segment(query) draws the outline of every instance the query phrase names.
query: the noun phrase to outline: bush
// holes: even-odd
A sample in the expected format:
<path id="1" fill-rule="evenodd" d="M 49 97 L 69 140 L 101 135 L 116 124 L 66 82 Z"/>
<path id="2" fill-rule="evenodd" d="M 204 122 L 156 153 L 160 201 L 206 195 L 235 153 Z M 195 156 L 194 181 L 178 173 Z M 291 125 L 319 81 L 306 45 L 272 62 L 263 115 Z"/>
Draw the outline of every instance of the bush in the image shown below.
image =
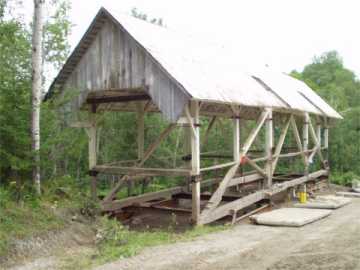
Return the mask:
<path id="1" fill-rule="evenodd" d="M 351 187 L 352 185 L 353 180 L 360 179 L 360 177 L 354 173 L 352 172 L 348 172 L 344 173 L 335 173 L 331 174 L 330 179 L 332 183 L 340 185 L 347 186 Z"/>

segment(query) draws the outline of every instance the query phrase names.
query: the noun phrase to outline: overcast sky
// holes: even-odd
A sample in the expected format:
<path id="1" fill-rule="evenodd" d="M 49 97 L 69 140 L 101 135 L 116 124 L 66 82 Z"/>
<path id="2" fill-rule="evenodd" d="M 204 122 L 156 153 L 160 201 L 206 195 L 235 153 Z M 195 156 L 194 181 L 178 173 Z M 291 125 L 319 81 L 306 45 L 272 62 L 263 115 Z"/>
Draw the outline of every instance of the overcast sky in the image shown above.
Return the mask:
<path id="1" fill-rule="evenodd" d="M 296 69 L 300 70 L 312 60 L 313 56 L 331 50 L 337 50 L 343 58 L 346 66 L 360 75 L 360 37 L 359 33 L 360 21 L 360 0 L 354 0 L 258 0 L 225 0 L 219 1 L 200 0 L 72 0 L 71 20 L 75 25 L 71 39 L 72 47 L 76 44 L 101 6 L 111 9 L 120 10 L 129 14 L 133 6 L 153 17 L 162 17 L 168 28 L 194 33 L 200 36 L 204 36 L 208 39 L 234 46 L 241 52 L 241 61 L 249 65 L 267 65 L 274 69 L 286 72 Z M 32 0 L 25 0 L 26 4 L 31 11 Z"/>

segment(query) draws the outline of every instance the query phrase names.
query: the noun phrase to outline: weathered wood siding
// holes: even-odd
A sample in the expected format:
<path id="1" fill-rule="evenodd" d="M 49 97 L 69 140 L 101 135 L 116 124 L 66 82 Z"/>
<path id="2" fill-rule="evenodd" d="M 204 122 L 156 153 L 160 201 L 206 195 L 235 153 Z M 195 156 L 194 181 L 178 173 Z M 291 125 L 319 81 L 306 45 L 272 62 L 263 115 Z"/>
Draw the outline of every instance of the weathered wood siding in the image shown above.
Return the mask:
<path id="1" fill-rule="evenodd" d="M 169 121 L 175 122 L 182 113 L 185 104 L 188 100 L 188 96 L 172 81 L 145 50 L 142 49 L 137 42 L 117 25 L 111 21 L 107 20 L 96 36 L 87 50 L 78 63 L 76 67 L 65 83 L 65 92 L 77 90 L 81 93 L 72 100 L 72 111 L 78 110 L 84 104 L 87 94 L 91 91 L 111 89 L 136 88 L 143 86 L 148 86 L 150 95 L 154 103 Z"/>

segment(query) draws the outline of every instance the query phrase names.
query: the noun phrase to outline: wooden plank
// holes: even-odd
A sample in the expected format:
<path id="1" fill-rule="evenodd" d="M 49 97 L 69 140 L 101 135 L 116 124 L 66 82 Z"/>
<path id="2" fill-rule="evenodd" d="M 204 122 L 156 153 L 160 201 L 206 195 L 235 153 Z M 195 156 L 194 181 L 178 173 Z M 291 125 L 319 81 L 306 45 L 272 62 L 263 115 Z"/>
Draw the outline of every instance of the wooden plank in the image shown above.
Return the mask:
<path id="1" fill-rule="evenodd" d="M 223 205 L 218 207 L 213 211 L 206 215 L 201 215 L 200 224 L 206 224 L 212 222 L 221 218 L 225 216 L 232 215 L 233 213 L 249 206 L 264 199 L 267 199 L 274 195 L 286 190 L 291 187 L 295 186 L 300 185 L 310 180 L 313 180 L 319 177 L 324 175 L 328 175 L 328 172 L 325 170 L 321 170 L 311 174 L 307 177 L 308 176 L 304 176 L 290 181 L 285 182 L 280 185 L 273 186 L 269 189 L 258 191 L 239 199 L 229 203 Z"/>
<path id="2" fill-rule="evenodd" d="M 211 198 L 206 205 L 205 208 L 201 214 L 200 220 L 201 218 L 202 220 L 204 215 L 205 216 L 212 212 L 218 205 L 221 201 L 223 195 L 225 191 L 228 186 L 228 184 L 232 178 L 233 178 L 236 173 L 238 169 L 240 164 L 238 163 L 233 166 L 230 169 L 226 174 L 224 178 L 221 182 L 218 188 L 214 193 Z"/>
<path id="3" fill-rule="evenodd" d="M 216 165 L 208 167 L 202 168 L 200 170 L 201 172 L 215 170 L 221 169 L 235 165 L 238 162 L 234 162 L 234 161 L 232 162 L 221 164 Z"/>
<path id="4" fill-rule="evenodd" d="M 211 212 L 207 213 L 207 215 L 201 215 L 200 222 L 200 224 L 206 224 L 212 222 L 221 218 L 228 215 L 231 215 L 233 211 L 238 211 L 238 210 L 249 206 L 266 198 L 265 192 L 263 191 L 258 191 L 254 193 L 246 196 L 242 198 L 218 207 Z"/>
<path id="5" fill-rule="evenodd" d="M 250 212 L 243 215 L 237 218 L 236 218 L 235 214 L 234 217 L 235 217 L 232 222 L 232 225 L 252 215 L 260 211 L 265 209 L 265 208 L 269 207 L 269 204 L 266 204 L 262 206 L 251 211 Z"/>
<path id="6" fill-rule="evenodd" d="M 217 119 L 217 117 L 215 116 L 213 116 L 210 121 L 204 136 L 203 143 L 203 145 L 207 145 L 208 141 L 208 139 L 210 132 L 212 129 Z"/>
<path id="7" fill-rule="evenodd" d="M 111 201 L 115 197 L 117 193 L 124 185 L 128 179 L 128 176 L 126 175 L 124 176 L 122 176 L 112 190 L 107 194 L 103 200 L 103 204 L 104 203 Z"/>
<path id="8" fill-rule="evenodd" d="M 268 116 L 269 112 L 265 110 L 266 111 L 263 111 L 257 121 L 257 123 L 256 125 L 250 133 L 242 148 L 242 156 L 246 155 L 254 141 L 258 134 L 261 128 L 266 120 Z"/>
<path id="9" fill-rule="evenodd" d="M 329 129 L 330 128 L 326 127 L 324 129 L 324 148 L 327 149 L 329 148 Z"/>
<path id="10" fill-rule="evenodd" d="M 321 162 L 324 162 L 324 159 L 321 150 L 321 143 L 318 139 L 318 137 L 317 133 L 316 133 L 310 118 L 309 116 L 309 122 L 310 133 L 313 140 L 316 146 L 316 151 L 320 158 Z"/>
<path id="11" fill-rule="evenodd" d="M 132 175 L 140 174 L 144 176 L 146 175 L 153 176 L 187 176 L 191 175 L 191 171 L 186 169 L 172 169 L 152 168 L 132 167 L 110 166 L 99 165 L 94 167 L 94 170 L 100 173 L 117 174 L 125 174 Z"/>
<path id="12" fill-rule="evenodd" d="M 200 121 L 199 114 L 199 101 L 190 101 L 190 109 L 191 117 L 187 119 L 189 119 L 189 123 L 192 127 L 193 132 L 191 138 L 191 145 L 192 157 L 191 162 L 192 182 L 191 186 L 192 194 L 192 222 L 197 225 L 199 220 L 200 212 L 200 195 L 201 191 L 200 178 L 200 131 L 199 123 Z M 190 122 L 193 118 L 194 122 Z"/>
<path id="13" fill-rule="evenodd" d="M 197 133 L 195 129 L 193 117 L 192 118 L 191 113 L 188 105 L 187 107 L 186 105 L 185 110 L 185 114 L 191 129 L 193 136 L 196 136 Z M 191 108 L 191 105 L 190 106 Z"/>
<path id="14" fill-rule="evenodd" d="M 169 135 L 172 130 L 176 128 L 176 124 L 170 124 L 157 138 L 148 148 L 144 154 L 144 156 L 142 160 L 136 165 L 140 168 L 153 153 L 162 141 Z"/>
<path id="15" fill-rule="evenodd" d="M 295 119 L 293 115 L 291 115 L 291 123 L 293 134 L 295 138 L 298 148 L 299 151 L 302 152 L 304 151 L 301 139 L 297 126 Z M 305 154 L 303 152 L 302 155 L 305 166 L 307 163 L 307 159 Z"/>
<path id="16" fill-rule="evenodd" d="M 86 101 L 88 104 L 92 104 L 111 103 L 127 102 L 136 101 L 144 101 L 152 99 L 147 94 L 145 95 L 139 95 L 119 96 L 113 96 L 93 97 L 87 98 Z"/>
<path id="17" fill-rule="evenodd" d="M 96 120 L 96 116 L 94 113 L 90 113 L 89 117 L 90 127 L 86 129 L 89 139 L 89 147 L 88 145 L 89 151 L 89 170 L 93 170 L 97 163 L 97 133 Z M 91 195 L 94 200 L 97 200 L 97 178 L 95 175 L 91 175 Z"/>
<path id="18" fill-rule="evenodd" d="M 141 160 L 144 158 L 144 115 L 144 106 L 143 102 L 141 102 L 137 104 L 137 136 L 138 154 L 138 159 Z"/>
<path id="19" fill-rule="evenodd" d="M 224 178 L 221 182 L 217 190 L 215 191 L 205 207 L 205 208 L 201 214 L 202 218 L 207 215 L 216 208 L 221 201 L 221 199 L 231 180 L 235 175 L 241 163 L 238 163 L 229 169 Z M 265 110 L 261 114 L 257 121 L 257 125 L 253 128 L 244 144 L 240 157 L 245 157 L 255 139 L 268 116 L 269 111 Z"/>
<path id="20" fill-rule="evenodd" d="M 230 180 L 228 184 L 228 187 L 237 186 L 235 185 L 247 184 L 258 180 L 263 179 L 263 176 L 257 173 L 252 172 L 251 174 L 246 175 L 239 177 L 235 177 Z M 204 181 L 201 181 L 201 187 L 206 187 L 211 186 L 220 182 L 224 179 L 221 178 L 217 178 L 213 179 L 209 179 Z"/>
<path id="21" fill-rule="evenodd" d="M 275 158 L 274 158 L 272 166 L 272 175 L 275 172 L 277 165 L 285 140 L 290 124 L 291 120 L 291 118 L 290 116 L 286 122 L 286 123 L 281 132 L 278 143 L 275 150 L 274 155 Z"/>
<path id="22" fill-rule="evenodd" d="M 266 178 L 268 177 L 268 173 L 265 171 L 252 160 L 248 158 L 246 159 L 247 163 L 248 164 L 252 167 L 260 174 L 264 177 Z"/>
<path id="23" fill-rule="evenodd" d="M 179 186 L 155 192 L 147 193 L 142 195 L 126 198 L 125 199 L 108 202 L 103 202 L 102 205 L 102 210 L 105 211 L 115 211 L 120 209 L 126 207 L 136 204 L 138 204 L 149 201 L 161 198 L 169 197 L 172 195 L 180 193 L 185 191 L 185 187 Z"/>
<path id="24" fill-rule="evenodd" d="M 235 118 L 234 120 L 233 118 L 233 157 L 235 162 L 240 162 L 240 120 L 239 118 Z"/>
<path id="25" fill-rule="evenodd" d="M 229 182 L 228 187 L 234 186 L 242 184 L 245 184 L 257 181 L 263 179 L 263 176 L 261 174 L 255 173 L 256 174 L 244 175 L 246 176 L 236 177 L 232 178 Z"/>
<path id="26" fill-rule="evenodd" d="M 295 186 L 301 185 L 309 181 L 319 178 L 319 177 L 328 175 L 328 171 L 326 170 L 321 170 L 314 172 L 304 176 L 297 178 L 296 179 L 284 182 L 282 184 L 272 188 L 271 190 L 267 191 L 267 194 L 270 196 L 274 195 L 287 189 Z"/>
<path id="27" fill-rule="evenodd" d="M 272 179 L 273 171 L 272 166 L 273 162 L 272 160 L 273 138 L 273 127 L 272 110 L 269 108 L 267 108 L 268 114 L 266 121 L 266 127 L 265 144 L 267 160 L 265 167 L 266 177 L 266 184 L 267 188 L 271 187 L 272 185 Z"/>
<path id="28" fill-rule="evenodd" d="M 305 113 L 303 127 L 303 150 L 304 152 L 308 151 L 309 139 L 309 126 L 310 118 L 309 113 Z M 307 155 L 305 155 L 305 167 L 304 171 L 305 177 L 308 177 L 309 173 L 309 156 Z M 305 192 L 306 187 L 304 185 L 303 188 Z"/>
<path id="29" fill-rule="evenodd" d="M 195 175 L 199 175 L 200 173 L 200 129 L 199 124 L 200 120 L 199 115 L 199 103 L 196 101 L 191 101 L 190 107 L 191 116 L 189 119 L 189 123 L 192 127 L 193 131 L 191 138 L 192 160 L 191 158 L 192 164 L 192 174 Z M 194 119 L 195 123 L 190 120 Z"/>

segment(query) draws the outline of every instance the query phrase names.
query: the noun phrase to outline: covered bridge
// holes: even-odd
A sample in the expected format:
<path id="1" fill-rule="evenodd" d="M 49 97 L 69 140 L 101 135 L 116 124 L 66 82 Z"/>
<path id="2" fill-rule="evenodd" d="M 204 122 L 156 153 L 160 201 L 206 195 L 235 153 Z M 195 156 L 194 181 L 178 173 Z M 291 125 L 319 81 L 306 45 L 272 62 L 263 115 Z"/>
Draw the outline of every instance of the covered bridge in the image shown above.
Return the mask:
<path id="1" fill-rule="evenodd" d="M 86 128 L 89 138 L 89 164 L 93 193 L 96 194 L 96 178 L 99 173 L 121 175 L 117 184 L 102 201 L 103 210 L 116 211 L 134 204 L 140 204 L 171 196 L 188 197 L 191 201 L 192 221 L 197 224 L 205 224 L 231 214 L 235 219 L 238 211 L 265 199 L 269 199 L 277 193 L 327 175 L 329 171 L 328 163 L 323 153 L 328 147 L 328 128 L 340 115 L 304 83 L 287 75 L 266 70 L 247 74 L 239 68 L 239 61 L 226 49 L 208 45 L 195 39 L 143 21 L 101 8 L 87 31 L 52 84 L 46 98 L 59 98 L 68 96 L 70 100 L 63 109 L 77 116 L 81 112 L 88 112 L 85 119 L 71 119 L 71 126 Z M 137 114 L 137 130 L 138 160 L 98 164 L 97 159 L 98 115 L 105 111 L 132 112 Z M 203 158 L 211 158 L 201 151 L 202 143 L 206 142 L 215 122 L 230 118 L 233 126 L 233 136 L 222 140 L 232 140 L 232 157 L 225 162 L 203 167 Z M 177 168 L 150 168 L 145 165 L 159 144 L 177 127 L 186 129 L 184 141 L 186 155 L 183 164 Z M 184 185 L 164 190 L 117 200 L 117 194 L 126 182 L 157 176 L 184 176 Z M 144 116 L 148 113 L 160 113 L 168 123 L 168 127 L 144 150 Z M 304 164 L 303 174 L 281 180 L 276 174 L 278 160 L 299 156 Z M 250 154 L 255 139 L 262 141 L 264 155 L 256 157 Z M 296 143 L 296 151 L 283 147 L 289 129 Z M 322 168 L 314 172 L 309 172 L 309 165 L 316 155 L 319 159 Z M 257 189 L 249 193 L 240 192 L 242 185 L 257 182 Z M 248 121 L 253 122 L 246 135 L 242 128 Z M 241 167 L 252 167 L 251 171 L 244 172 Z M 259 137 L 263 129 L 265 134 Z"/>

